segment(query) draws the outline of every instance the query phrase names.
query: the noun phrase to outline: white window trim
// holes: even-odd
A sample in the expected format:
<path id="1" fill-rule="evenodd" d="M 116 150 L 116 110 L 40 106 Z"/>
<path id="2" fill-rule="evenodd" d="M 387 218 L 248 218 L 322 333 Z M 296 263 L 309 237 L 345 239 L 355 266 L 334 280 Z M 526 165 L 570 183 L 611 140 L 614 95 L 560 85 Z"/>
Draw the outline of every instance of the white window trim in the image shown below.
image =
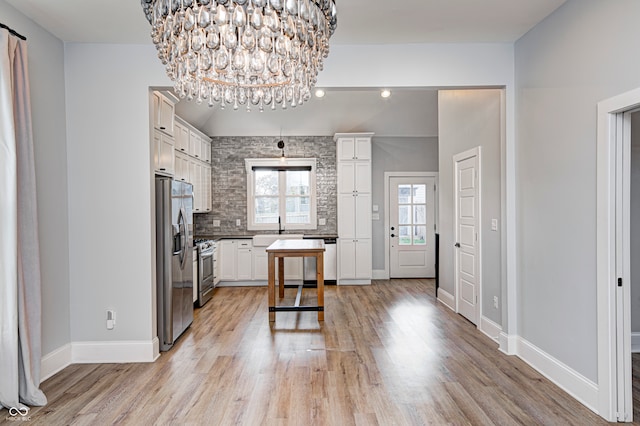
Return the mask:
<path id="1" fill-rule="evenodd" d="M 256 224 L 254 221 L 254 213 L 255 207 L 254 202 L 255 198 L 254 189 L 254 178 L 253 167 L 279 167 L 283 166 L 296 167 L 311 167 L 310 180 L 310 224 L 285 224 L 283 230 L 312 230 L 317 229 L 317 211 L 316 158 L 285 158 L 284 163 L 281 157 L 273 158 L 245 159 L 245 163 L 247 179 L 247 230 L 273 230 L 278 231 L 278 224 Z"/>

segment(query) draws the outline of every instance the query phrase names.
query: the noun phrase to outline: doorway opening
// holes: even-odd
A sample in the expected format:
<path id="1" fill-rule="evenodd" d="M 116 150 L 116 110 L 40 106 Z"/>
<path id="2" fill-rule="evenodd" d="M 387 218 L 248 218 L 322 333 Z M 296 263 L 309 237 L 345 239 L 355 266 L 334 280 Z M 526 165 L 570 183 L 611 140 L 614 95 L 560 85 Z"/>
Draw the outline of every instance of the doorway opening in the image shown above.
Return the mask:
<path id="1" fill-rule="evenodd" d="M 632 214 L 640 210 L 632 206 L 632 201 L 638 198 L 631 193 L 640 190 L 633 182 L 635 163 L 632 153 L 632 122 L 640 110 L 640 88 L 598 103 L 597 161 L 597 271 L 598 329 L 598 373 L 599 413 L 609 421 L 631 422 L 633 417 L 632 366 L 631 360 L 632 342 L 632 306 L 631 289 L 634 277 L 639 277 L 632 270 L 632 233 L 639 231 L 631 226 Z"/>

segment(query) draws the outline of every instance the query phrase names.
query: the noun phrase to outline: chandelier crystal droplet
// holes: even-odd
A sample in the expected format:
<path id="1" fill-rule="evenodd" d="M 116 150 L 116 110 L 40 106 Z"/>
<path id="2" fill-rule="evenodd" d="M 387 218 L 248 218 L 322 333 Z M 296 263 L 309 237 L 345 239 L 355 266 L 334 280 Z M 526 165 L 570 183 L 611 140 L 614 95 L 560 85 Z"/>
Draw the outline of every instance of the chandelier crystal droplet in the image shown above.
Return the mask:
<path id="1" fill-rule="evenodd" d="M 236 109 L 244 105 L 249 111 L 253 105 L 261 110 L 270 106 L 273 110 L 278 103 L 284 110 L 289 106 L 294 107 L 310 99 L 311 93 L 329 50 L 329 39 L 337 27 L 337 12 L 335 0 L 141 0 L 144 12 L 152 27 L 151 36 L 168 76 L 175 82 L 175 90 L 179 97 L 219 106 L 232 105 Z"/>

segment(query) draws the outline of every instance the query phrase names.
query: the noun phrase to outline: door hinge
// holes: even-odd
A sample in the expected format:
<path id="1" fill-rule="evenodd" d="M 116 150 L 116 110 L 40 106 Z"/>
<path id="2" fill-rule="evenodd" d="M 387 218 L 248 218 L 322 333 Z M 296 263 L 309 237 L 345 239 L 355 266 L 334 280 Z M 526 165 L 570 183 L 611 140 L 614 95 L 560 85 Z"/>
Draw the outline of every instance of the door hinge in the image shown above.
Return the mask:
<path id="1" fill-rule="evenodd" d="M 622 279 L 621 277 L 617 279 L 617 281 L 618 287 L 622 287 Z"/>

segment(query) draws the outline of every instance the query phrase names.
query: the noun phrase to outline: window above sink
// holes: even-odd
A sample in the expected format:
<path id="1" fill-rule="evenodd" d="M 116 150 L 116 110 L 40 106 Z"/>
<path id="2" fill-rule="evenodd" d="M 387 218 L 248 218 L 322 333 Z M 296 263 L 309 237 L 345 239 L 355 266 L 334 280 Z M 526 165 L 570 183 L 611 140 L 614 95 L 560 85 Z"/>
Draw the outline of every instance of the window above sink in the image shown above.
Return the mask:
<path id="1" fill-rule="evenodd" d="M 317 213 L 316 190 L 316 158 L 287 158 L 252 159 L 245 159 L 247 174 L 247 230 L 270 230 L 281 231 L 317 229 L 316 221 Z"/>

